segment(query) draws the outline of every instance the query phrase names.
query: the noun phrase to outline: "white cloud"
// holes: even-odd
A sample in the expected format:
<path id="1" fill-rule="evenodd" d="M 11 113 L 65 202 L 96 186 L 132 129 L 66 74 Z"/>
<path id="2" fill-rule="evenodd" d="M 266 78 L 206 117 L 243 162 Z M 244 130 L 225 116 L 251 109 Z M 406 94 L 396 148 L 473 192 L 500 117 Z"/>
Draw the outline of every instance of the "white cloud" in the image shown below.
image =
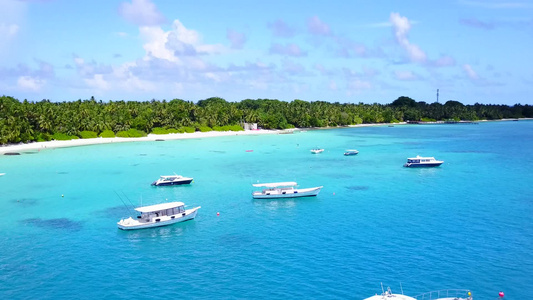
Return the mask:
<path id="1" fill-rule="evenodd" d="M 408 40 L 407 35 L 411 27 L 411 23 L 406 17 L 402 17 L 399 13 L 391 13 L 390 18 L 393 28 L 395 34 L 396 40 L 401 47 L 406 51 L 411 61 L 416 62 L 423 63 L 426 61 L 427 57 L 424 51 L 421 50 L 417 45 L 413 44 Z"/>
<path id="2" fill-rule="evenodd" d="M 89 87 L 94 88 L 100 90 L 109 90 L 110 86 L 110 84 L 105 80 L 104 79 L 102 74 L 94 74 L 92 78 L 88 78 L 84 79 L 85 82 Z"/>
<path id="3" fill-rule="evenodd" d="M 293 37 L 295 34 L 295 30 L 282 20 L 279 19 L 272 23 L 268 23 L 268 27 L 273 31 L 274 36 L 283 37 L 290 38 L 288 37 Z"/>
<path id="4" fill-rule="evenodd" d="M 410 71 L 395 71 L 394 74 L 395 78 L 399 80 L 406 81 L 414 80 L 418 79 L 418 76 L 412 72 Z"/>
<path id="5" fill-rule="evenodd" d="M 338 88 L 336 82 L 332 80 L 331 79 L 328 87 L 331 90 L 337 90 Z"/>
<path id="6" fill-rule="evenodd" d="M 360 91 L 363 90 L 370 89 L 372 88 L 372 84 L 368 81 L 365 81 L 357 78 L 355 79 L 350 81 L 348 85 L 350 90 Z"/>
<path id="7" fill-rule="evenodd" d="M 227 32 L 227 37 L 229 40 L 231 44 L 231 48 L 234 49 L 242 49 L 244 44 L 246 41 L 246 36 L 242 33 L 240 33 L 236 31 L 228 29 Z"/>
<path id="8" fill-rule="evenodd" d="M 269 53 L 273 54 L 277 54 L 290 56 L 297 57 L 305 56 L 308 54 L 302 50 L 298 45 L 292 43 L 285 46 L 282 45 L 277 43 L 273 43 L 270 48 Z"/>
<path id="9" fill-rule="evenodd" d="M 158 90 L 155 84 L 149 81 L 143 80 L 137 77 L 130 74 L 129 75 L 129 76 L 126 80 L 118 82 L 121 89 L 128 91 L 132 91 L 153 92 Z"/>
<path id="10" fill-rule="evenodd" d="M 454 66 L 456 62 L 455 59 L 449 56 L 442 56 L 431 64 L 435 65 L 433 66 L 439 67 Z"/>
<path id="11" fill-rule="evenodd" d="M 148 55 L 144 58 L 149 60 L 152 57 L 169 61 L 181 64 L 184 56 L 192 56 L 221 53 L 226 50 L 221 44 L 203 44 L 201 36 L 197 31 L 188 29 L 178 20 L 174 20 L 171 31 L 166 32 L 159 27 L 139 27 L 141 37 L 145 42 L 143 47 Z"/>
<path id="12" fill-rule="evenodd" d="M 170 61 L 174 62 L 178 62 L 178 59 L 171 50 L 166 47 L 168 40 L 168 32 L 164 32 L 161 28 L 157 27 L 139 27 L 141 37 L 145 42 L 143 47 L 148 57 L 153 57 Z"/>
<path id="13" fill-rule="evenodd" d="M 15 37 L 19 30 L 19 26 L 16 24 L 12 24 L 0 23 L 0 37 L 5 37 L 10 38 Z"/>
<path id="14" fill-rule="evenodd" d="M 34 91 L 38 91 L 45 85 L 46 81 L 35 77 L 27 76 L 22 76 L 18 78 L 17 82 L 17 86 L 22 89 L 25 90 Z"/>
<path id="15" fill-rule="evenodd" d="M 119 14 L 127 20 L 137 25 L 142 26 L 150 26 L 159 25 L 165 22 L 165 17 L 160 13 L 155 5 L 149 0 L 132 0 L 132 3 L 125 2 L 120 5 L 119 10 Z"/>
<path id="16" fill-rule="evenodd" d="M 327 36 L 331 35 L 331 31 L 329 25 L 320 20 L 317 16 L 308 19 L 307 25 L 309 32 L 315 35 L 320 35 Z"/>
<path id="17" fill-rule="evenodd" d="M 469 64 L 465 64 L 464 66 L 463 64 L 463 69 L 466 73 L 469 78 L 473 80 L 478 80 L 479 78 L 478 74 L 477 74 Z"/>
<path id="18" fill-rule="evenodd" d="M 291 75 L 296 75 L 305 73 L 305 68 L 302 64 L 293 62 L 288 60 L 284 60 L 282 63 L 282 67 L 284 72 Z"/>

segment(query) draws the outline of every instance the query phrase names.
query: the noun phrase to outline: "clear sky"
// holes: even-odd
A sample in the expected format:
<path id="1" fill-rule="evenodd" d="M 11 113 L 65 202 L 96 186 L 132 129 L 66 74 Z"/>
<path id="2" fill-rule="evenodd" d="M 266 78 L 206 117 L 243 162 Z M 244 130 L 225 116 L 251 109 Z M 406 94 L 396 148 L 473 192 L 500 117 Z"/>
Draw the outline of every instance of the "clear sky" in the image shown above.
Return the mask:
<path id="1" fill-rule="evenodd" d="M 221 97 L 229 101 L 264 98 L 291 101 L 295 99 L 349 103 L 390 103 L 402 95 L 419 101 L 434 102 L 439 88 L 439 102 L 454 100 L 467 104 L 533 104 L 533 0 L 453 0 L 441 1 L 407 0 L 401 1 L 333 0 L 325 1 L 271 0 L 267 1 L 239 0 L 216 1 L 212 0 L 179 1 L 147 0 L 0 0 L 0 94 L 31 101 L 70 101 L 94 97 L 98 100 L 170 100 L 178 98 L 194 102 L 211 97 Z"/>

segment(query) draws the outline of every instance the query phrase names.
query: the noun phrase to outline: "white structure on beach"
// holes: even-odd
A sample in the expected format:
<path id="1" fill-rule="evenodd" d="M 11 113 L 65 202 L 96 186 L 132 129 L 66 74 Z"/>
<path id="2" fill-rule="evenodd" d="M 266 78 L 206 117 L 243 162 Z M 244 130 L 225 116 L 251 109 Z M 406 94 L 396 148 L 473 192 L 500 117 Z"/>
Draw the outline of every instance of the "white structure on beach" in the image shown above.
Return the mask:
<path id="1" fill-rule="evenodd" d="M 243 128 L 245 131 L 250 130 L 257 130 L 258 128 L 257 123 L 242 123 L 243 127 Z"/>

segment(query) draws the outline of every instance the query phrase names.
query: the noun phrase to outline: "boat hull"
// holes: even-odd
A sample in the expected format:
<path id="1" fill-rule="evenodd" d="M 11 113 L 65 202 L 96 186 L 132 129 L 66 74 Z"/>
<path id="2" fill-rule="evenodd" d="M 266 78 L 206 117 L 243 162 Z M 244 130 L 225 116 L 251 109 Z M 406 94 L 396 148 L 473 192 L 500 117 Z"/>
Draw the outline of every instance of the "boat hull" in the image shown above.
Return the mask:
<path id="1" fill-rule="evenodd" d="M 155 218 L 149 221 L 141 221 L 133 219 L 131 217 L 127 219 L 123 219 L 117 223 L 119 229 L 126 230 L 132 230 L 149 228 L 165 226 L 187 221 L 195 218 L 200 207 L 195 208 L 184 211 L 186 212 L 168 216 L 163 216 Z"/>
<path id="2" fill-rule="evenodd" d="M 192 179 L 186 179 L 188 180 L 183 180 L 168 182 L 158 182 L 156 181 L 151 184 L 154 186 L 163 186 L 180 185 L 189 184 L 194 180 Z"/>
<path id="3" fill-rule="evenodd" d="M 263 192 L 254 192 L 252 195 L 254 199 L 266 199 L 285 198 L 289 198 L 308 197 L 317 196 L 321 190 L 322 186 L 318 187 L 302 189 L 296 189 L 288 191 L 270 191 L 265 193 Z"/>
<path id="4" fill-rule="evenodd" d="M 437 162 L 439 163 L 427 163 L 423 164 L 409 163 L 404 164 L 404 167 L 417 168 L 437 167 L 443 163 L 441 162 Z"/>

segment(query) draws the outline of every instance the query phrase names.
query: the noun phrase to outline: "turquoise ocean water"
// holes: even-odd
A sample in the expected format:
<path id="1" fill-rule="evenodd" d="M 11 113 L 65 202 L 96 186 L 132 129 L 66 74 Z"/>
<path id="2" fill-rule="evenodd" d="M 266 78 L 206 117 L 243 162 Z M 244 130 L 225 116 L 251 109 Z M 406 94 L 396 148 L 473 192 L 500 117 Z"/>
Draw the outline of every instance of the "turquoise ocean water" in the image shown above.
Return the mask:
<path id="1" fill-rule="evenodd" d="M 318 130 L 282 135 L 240 136 L 157 142 L 124 143 L 32 151 L 21 156 L 0 156 L 0 172 L 8 173 L 0 179 L 0 299 L 153 299 L 168 298 L 199 299 L 363 299 L 381 291 L 380 283 L 409 295 L 445 288 L 468 288 L 476 299 L 496 299 L 499 291 L 504 291 L 507 299 L 526 299 L 533 288 L 533 157 L 533 121 L 514 122 L 489 122 L 476 125 L 412 125 Z M 188 206 L 202 206 L 195 220 L 170 226 L 136 231 L 117 230 L 116 221 L 133 214 L 122 202 L 136 206 L 183 200 Z M 325 186 L 318 197 L 287 200 L 253 200 L 251 183 L 296 180 L 302 187 Z M 436 156 L 446 162 L 441 167 L 428 169 L 402 168 L 407 156 Z M 149 184 L 160 176 L 175 173 L 196 178 L 190 186 L 153 187 Z M 359 149 L 359 156 L 342 156 L 345 149 Z M 309 150 L 317 146 L 325 148 L 325 152 L 314 156 Z"/>

